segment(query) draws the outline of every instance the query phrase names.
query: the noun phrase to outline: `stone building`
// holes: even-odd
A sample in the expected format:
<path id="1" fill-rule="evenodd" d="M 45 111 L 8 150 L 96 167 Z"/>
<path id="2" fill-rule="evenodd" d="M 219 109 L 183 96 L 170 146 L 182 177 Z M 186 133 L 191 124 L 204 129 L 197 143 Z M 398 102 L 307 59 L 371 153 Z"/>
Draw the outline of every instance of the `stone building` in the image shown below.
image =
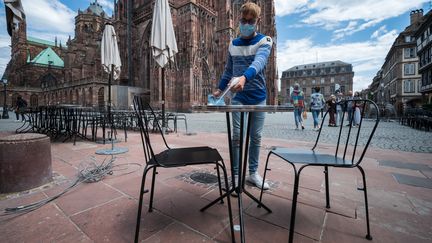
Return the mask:
<path id="1" fill-rule="evenodd" d="M 4 75 L 8 80 L 8 104 L 14 107 L 17 96 L 21 95 L 24 99 L 29 100 L 31 106 L 54 104 L 77 104 L 85 106 L 105 105 L 107 75 L 102 72 L 100 57 L 100 42 L 104 24 L 110 20 L 96 0 L 84 11 L 79 10 L 75 20 L 75 35 L 73 39 L 69 38 L 65 46 L 57 42 L 51 42 L 27 36 L 26 27 L 26 20 L 20 22 L 18 30 L 12 32 L 11 41 L 11 59 L 6 68 Z"/>
<path id="2" fill-rule="evenodd" d="M 239 0 L 225 0 L 221 1 L 211 0 L 175 0 L 170 2 L 178 48 L 179 53 L 175 56 L 176 61 L 166 73 L 166 108 L 173 110 L 189 110 L 192 105 L 207 103 L 207 95 L 214 91 L 225 66 L 229 42 L 237 36 L 236 31 L 238 23 L 240 6 L 247 1 Z M 161 98 L 161 69 L 156 66 L 151 56 L 150 38 L 154 0 L 134 0 L 132 13 L 132 55 L 130 84 L 145 89 L 139 94 L 157 106 L 158 102 Z M 274 1 L 259 0 L 255 1 L 262 9 L 262 18 L 259 31 L 276 39 Z M 268 103 L 274 104 L 276 100 L 277 86 L 276 53 L 276 46 L 275 44 L 266 69 L 268 99 Z M 119 0 L 116 5 L 115 11 L 116 27 L 126 30 L 127 20 L 127 0 Z M 127 36 L 124 32 L 120 37 L 120 44 L 123 54 L 122 58 L 123 64 L 127 63 L 127 49 L 126 40 Z M 128 72 L 122 72 L 122 78 L 127 79 Z"/>
<path id="3" fill-rule="evenodd" d="M 417 10 L 410 13 L 410 25 L 401 32 L 396 39 L 390 49 L 381 68 L 382 72 L 381 77 L 383 86 L 373 86 L 376 88 L 370 92 L 378 93 L 382 96 L 381 98 L 386 105 L 389 104 L 395 108 L 397 114 L 400 115 L 403 113 L 405 107 L 413 107 L 421 104 L 421 98 L 420 87 L 421 77 L 418 71 L 419 62 L 416 53 L 416 44 L 414 36 L 415 33 L 419 28 L 423 14 L 423 10 Z"/>
<path id="4" fill-rule="evenodd" d="M 418 70 L 421 77 L 421 85 L 419 88 L 419 90 L 425 97 L 424 103 L 431 104 L 432 102 L 432 11 L 430 11 L 423 17 L 421 25 L 418 29 L 414 35 L 416 46 L 417 55 L 419 59 L 419 63 Z"/>
<path id="5" fill-rule="evenodd" d="M 384 91 L 383 74 L 383 70 L 379 70 L 373 79 L 373 81 L 370 86 L 369 84 L 370 97 L 378 106 L 383 107 L 384 107 L 385 103 L 384 96 Z"/>
<path id="6" fill-rule="evenodd" d="M 341 61 L 331 61 L 329 62 L 324 62 L 300 65 L 290 68 L 282 73 L 281 82 L 281 95 L 282 99 L 280 103 L 285 104 L 290 102 L 290 88 L 294 86 L 295 83 L 298 83 L 303 91 L 305 96 L 309 98 L 312 93 L 312 88 L 319 86 L 321 88 L 320 91 L 326 99 L 332 94 L 334 94 L 337 88 L 343 93 L 353 90 L 353 80 L 354 74 L 352 65 Z"/>
<path id="7" fill-rule="evenodd" d="M 138 95 L 143 97 L 155 106 L 159 106 L 161 98 L 161 69 L 156 66 L 151 56 L 150 37 L 154 0 L 134 0 L 131 9 L 131 32 L 128 33 L 128 0 L 117 0 L 113 18 L 108 17 L 96 0 L 84 11 L 79 10 L 75 20 L 75 36 L 67 41 L 66 46 L 32 38 L 26 36 L 26 22 L 21 22 L 19 31 L 12 34 L 12 49 L 11 60 L 7 67 L 4 75 L 9 80 L 8 93 L 8 103 L 13 104 L 18 94 L 29 100 L 34 100 L 33 105 L 67 103 L 91 106 L 106 104 L 108 75 L 103 71 L 100 62 L 100 42 L 105 22 L 110 21 L 114 25 L 118 38 L 122 62 L 122 70 L 120 78 L 113 83 L 112 101 L 115 106 L 125 108 L 131 105 L 133 96 Z M 225 65 L 229 41 L 237 36 L 236 31 L 239 15 L 239 8 L 246 1 L 240 0 L 169 0 L 179 52 L 176 56 L 176 61 L 166 72 L 166 109 L 177 111 L 188 111 L 193 104 L 205 104 L 208 96 L 216 87 Z M 276 39 L 274 1 L 256 0 L 255 2 L 262 7 L 262 18 L 259 31 Z M 268 104 L 275 104 L 277 87 L 276 52 L 275 44 L 266 70 L 267 78 Z M 61 59 L 62 65 L 48 60 L 44 63 L 32 64 L 31 60 L 43 51 Z M 128 53 L 128 34 L 131 36 L 131 53 Z M 130 57 L 130 68 L 127 64 Z"/>

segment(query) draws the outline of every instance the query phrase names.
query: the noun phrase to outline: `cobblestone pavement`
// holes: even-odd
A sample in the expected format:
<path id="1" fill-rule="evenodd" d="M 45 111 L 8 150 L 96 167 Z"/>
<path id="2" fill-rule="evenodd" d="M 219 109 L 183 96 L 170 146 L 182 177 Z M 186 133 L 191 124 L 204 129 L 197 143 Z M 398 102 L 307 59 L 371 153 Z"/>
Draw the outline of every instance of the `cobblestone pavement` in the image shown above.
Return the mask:
<path id="1" fill-rule="evenodd" d="M 411 152 L 415 152 L 432 153 L 432 133 L 413 129 L 409 127 L 400 125 L 397 121 L 381 121 L 371 142 L 371 146 L 377 148 Z M 313 127 L 312 115 L 308 112 L 308 118 L 305 122 L 305 130 L 295 130 L 295 125 L 292 111 L 285 113 L 267 113 L 263 137 L 303 141 L 308 142 L 314 142 L 318 133 L 312 129 Z M 187 118 L 189 132 L 226 132 L 225 113 L 194 113 L 190 114 L 186 114 Z M 329 127 L 325 126 L 322 131 L 320 142 L 335 144 L 337 142 L 338 128 Z M 364 120 L 362 134 L 370 132 L 374 124 L 372 120 Z M 184 124 L 180 121 L 178 126 L 180 130 L 184 128 Z M 366 136 L 361 136 L 361 140 L 364 144 Z M 357 131 L 355 128 L 351 131 Z M 348 130 L 345 126 L 344 130 Z M 352 143 L 355 141 L 349 141 Z"/>
<path id="2" fill-rule="evenodd" d="M 376 148 L 387 149 L 410 152 L 432 153 L 432 133 L 413 129 L 409 127 L 400 125 L 397 121 L 381 121 L 371 142 L 371 146 Z M 318 133 L 312 129 L 313 127 L 312 115 L 308 112 L 308 118 L 305 122 L 306 130 L 296 130 L 292 111 L 285 113 L 267 113 L 263 136 L 269 138 L 287 139 L 292 141 L 297 140 L 307 142 L 314 142 Z M 188 132 L 207 132 L 226 133 L 226 128 L 225 113 L 187 113 Z M 320 137 L 320 142 L 331 144 L 337 143 L 338 128 L 329 127 L 325 126 Z M 15 122 L 15 113 L 9 112 L 10 119 L 6 120 L 0 119 L 0 132 L 10 132 L 21 126 L 22 122 Z M 363 128 L 365 133 L 370 132 L 374 122 L 370 120 L 364 120 Z M 179 131 L 185 131 L 185 125 L 183 121 L 179 121 Z M 361 136 L 360 144 L 364 144 L 366 136 Z M 344 133 L 343 138 L 347 135 Z"/>

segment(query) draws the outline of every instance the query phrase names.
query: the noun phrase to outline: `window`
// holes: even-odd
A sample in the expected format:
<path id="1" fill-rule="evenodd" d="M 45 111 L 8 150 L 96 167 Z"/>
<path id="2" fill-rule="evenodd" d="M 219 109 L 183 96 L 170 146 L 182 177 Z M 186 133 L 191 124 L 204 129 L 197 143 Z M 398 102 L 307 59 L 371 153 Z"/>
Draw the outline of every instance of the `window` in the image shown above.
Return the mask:
<path id="1" fill-rule="evenodd" d="M 330 87 L 330 94 L 334 94 L 335 92 L 335 87 L 336 86 L 332 85 Z"/>
<path id="2" fill-rule="evenodd" d="M 345 86 L 343 85 L 341 85 L 340 88 L 341 93 L 345 94 Z"/>
<path id="3" fill-rule="evenodd" d="M 316 80 L 314 78 L 312 81 L 312 84 L 316 84 Z"/>
<path id="4" fill-rule="evenodd" d="M 325 94 L 325 89 L 326 91 L 325 86 L 322 86 L 320 89 L 320 93 L 323 94 Z"/>
<path id="5" fill-rule="evenodd" d="M 405 80 L 404 83 L 404 92 L 407 93 L 414 93 L 415 91 L 415 84 L 414 80 Z"/>
<path id="6" fill-rule="evenodd" d="M 411 36 L 405 36 L 405 42 L 407 43 L 411 42 Z"/>
<path id="7" fill-rule="evenodd" d="M 404 74 L 407 75 L 414 75 L 415 73 L 415 65 L 414 63 L 410 63 L 408 64 L 404 64 Z"/>
<path id="8" fill-rule="evenodd" d="M 303 79 L 302 84 L 305 85 L 306 83 L 305 79 L 304 81 Z"/>
<path id="9" fill-rule="evenodd" d="M 422 82 L 421 80 L 418 80 L 417 90 L 419 94 L 421 90 Z"/>
<path id="10" fill-rule="evenodd" d="M 286 94 L 288 95 L 292 95 L 290 93 L 290 88 L 287 88 L 286 90 Z"/>
<path id="11" fill-rule="evenodd" d="M 346 77 L 345 76 L 341 76 L 341 82 L 345 82 L 346 81 Z"/>
<path id="12" fill-rule="evenodd" d="M 331 78 L 330 82 L 333 83 L 334 83 L 334 77 L 331 77 Z"/>
<path id="13" fill-rule="evenodd" d="M 321 78 L 321 82 L 320 80 L 321 84 L 323 84 L 325 83 L 325 78 Z"/>
<path id="14" fill-rule="evenodd" d="M 404 48 L 404 58 L 415 58 L 415 52 L 414 48 Z"/>

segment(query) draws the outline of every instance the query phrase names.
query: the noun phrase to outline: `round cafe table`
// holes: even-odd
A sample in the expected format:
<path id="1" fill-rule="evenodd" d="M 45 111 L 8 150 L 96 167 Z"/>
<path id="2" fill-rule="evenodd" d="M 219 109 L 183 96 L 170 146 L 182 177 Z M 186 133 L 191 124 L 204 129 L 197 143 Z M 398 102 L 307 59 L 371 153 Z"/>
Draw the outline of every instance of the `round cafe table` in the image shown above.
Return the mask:
<path id="1" fill-rule="evenodd" d="M 266 209 L 270 214 L 272 210 L 262 203 L 249 192 L 245 189 L 245 178 L 248 156 L 251 116 L 247 116 L 247 120 L 246 129 L 244 126 L 245 122 L 244 122 L 246 113 L 255 112 L 284 112 L 293 111 L 292 107 L 268 105 L 223 105 L 196 105 L 198 106 L 192 106 L 192 112 L 226 112 L 226 123 L 227 127 L 229 151 L 231 164 L 231 171 L 232 181 L 234 181 L 233 162 L 232 164 L 233 158 L 232 137 L 230 117 L 232 112 L 240 112 L 240 132 L 239 163 L 239 171 L 240 185 L 236 185 L 237 182 L 233 182 L 234 186 L 230 190 L 201 209 L 201 211 L 204 211 L 218 202 L 223 198 L 230 196 L 235 191 L 238 195 L 239 218 L 241 243 L 245 242 L 245 235 L 243 213 L 243 193 L 257 203 L 259 207 Z M 246 130 L 246 136 L 243 135 Z"/>

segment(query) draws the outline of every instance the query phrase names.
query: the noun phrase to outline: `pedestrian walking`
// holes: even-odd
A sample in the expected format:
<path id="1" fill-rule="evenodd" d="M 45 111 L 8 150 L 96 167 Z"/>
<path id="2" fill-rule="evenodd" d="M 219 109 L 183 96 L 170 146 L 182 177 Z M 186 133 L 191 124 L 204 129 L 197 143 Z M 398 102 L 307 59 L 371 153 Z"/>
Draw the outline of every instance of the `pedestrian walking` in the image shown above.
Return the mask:
<path id="1" fill-rule="evenodd" d="M 353 104 L 351 100 L 353 99 L 353 93 L 352 91 L 348 91 L 347 96 L 344 98 L 347 100 L 346 105 L 347 119 L 348 123 L 347 126 L 350 126 L 352 124 L 353 116 Z"/>
<path id="2" fill-rule="evenodd" d="M 343 98 L 343 94 L 339 91 L 337 91 L 336 94 L 336 126 L 338 126 L 342 124 L 343 108 L 342 104 Z"/>
<path id="3" fill-rule="evenodd" d="M 335 95 L 331 95 L 329 100 L 326 101 L 327 106 L 330 118 L 329 119 L 329 124 L 328 126 L 332 127 L 336 127 L 335 115 L 336 111 L 336 97 Z"/>
<path id="4" fill-rule="evenodd" d="M 314 130 L 318 130 L 320 129 L 319 120 L 319 114 L 323 108 L 325 101 L 323 96 L 320 92 L 320 87 L 314 87 L 313 89 L 313 93 L 311 96 L 310 102 L 310 106 L 313 118 L 314 128 Z"/>
<path id="5" fill-rule="evenodd" d="M 304 99 L 304 95 L 303 91 L 300 90 L 300 86 L 297 82 L 295 85 L 294 83 L 294 89 L 290 96 L 291 96 L 291 102 L 294 106 L 294 116 L 296 128 L 297 131 L 299 128 L 299 124 L 301 127 L 303 131 L 304 129 L 302 114 L 305 107 Z"/>
<path id="6" fill-rule="evenodd" d="M 354 121 L 353 126 L 355 127 L 359 126 L 361 118 L 361 114 L 360 105 L 359 103 L 354 101 L 353 104 L 354 117 Z M 355 92 L 353 99 L 353 100 L 357 100 L 361 99 L 360 94 L 359 92 Z"/>
<path id="7" fill-rule="evenodd" d="M 17 101 L 16 99 L 15 109 L 16 121 L 20 121 L 19 118 L 20 113 L 21 115 L 21 119 L 24 123 L 25 119 L 24 115 L 25 111 L 26 106 L 27 108 L 27 104 L 26 100 L 23 99 L 22 96 L 18 96 Z"/>

